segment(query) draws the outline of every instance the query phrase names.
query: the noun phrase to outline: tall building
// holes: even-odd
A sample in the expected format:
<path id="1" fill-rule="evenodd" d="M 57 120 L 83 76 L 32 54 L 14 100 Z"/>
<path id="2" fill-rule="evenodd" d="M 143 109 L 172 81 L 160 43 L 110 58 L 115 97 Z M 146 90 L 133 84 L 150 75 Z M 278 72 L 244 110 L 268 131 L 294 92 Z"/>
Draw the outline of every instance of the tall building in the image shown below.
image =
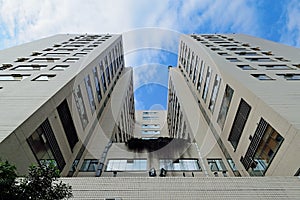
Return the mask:
<path id="1" fill-rule="evenodd" d="M 134 123 L 134 109 L 132 79 L 132 68 L 125 68 L 121 35 L 57 35 L 1 51 L 0 56 L 1 64 L 0 71 L 0 146 L 1 158 L 9 160 L 16 165 L 20 174 L 25 174 L 29 165 L 33 163 L 44 162 L 54 159 L 63 176 L 80 176 L 81 171 L 87 174 L 94 173 L 102 157 L 103 153 L 112 140 L 113 134 L 119 131 L 126 133 L 123 138 L 130 138 Z M 118 135 L 116 139 L 121 140 Z"/>
<path id="2" fill-rule="evenodd" d="M 241 34 L 182 35 L 179 43 L 178 58 L 178 67 L 169 67 L 168 109 L 136 111 L 134 107 L 133 84 L 133 69 L 125 66 L 121 35 L 66 35 L 57 35 L 0 51 L 0 124 L 0 156 L 2 160 L 6 159 L 15 164 L 20 174 L 25 174 L 29 165 L 33 163 L 55 161 L 63 177 L 73 177 L 61 179 L 74 185 L 75 196 L 80 199 L 98 197 L 110 199 L 120 197 L 128 198 L 141 197 L 148 199 L 158 198 L 211 197 L 248 197 L 255 193 L 257 198 L 268 197 L 296 197 L 300 195 L 298 188 L 300 181 L 298 177 L 285 177 L 300 175 L 300 160 L 297 154 L 300 150 L 299 88 L 300 74 L 300 50 L 273 42 Z M 219 179 L 214 177 L 233 177 L 244 176 L 248 178 Z M 280 177 L 251 178 L 247 176 L 282 176 Z M 233 194 L 229 192 L 235 189 L 240 190 Z"/>
<path id="3" fill-rule="evenodd" d="M 228 170 L 229 174 L 237 176 L 285 176 L 300 175 L 300 160 L 296 153 L 300 151 L 300 120 L 298 116 L 300 111 L 299 100 L 300 62 L 299 49 L 241 34 L 215 35 L 186 35 L 181 37 L 179 48 L 178 67 L 170 69 L 168 117 L 170 137 L 191 138 L 198 144 L 203 160 L 209 164 L 210 170 Z"/>

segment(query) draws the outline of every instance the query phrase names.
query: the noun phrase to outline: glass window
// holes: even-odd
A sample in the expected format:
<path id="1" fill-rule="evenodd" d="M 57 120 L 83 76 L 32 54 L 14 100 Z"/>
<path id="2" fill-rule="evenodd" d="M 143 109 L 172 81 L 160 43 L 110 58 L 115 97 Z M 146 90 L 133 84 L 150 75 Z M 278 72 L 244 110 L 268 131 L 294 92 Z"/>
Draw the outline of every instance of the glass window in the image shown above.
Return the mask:
<path id="1" fill-rule="evenodd" d="M 148 129 L 156 128 L 154 129 L 160 128 L 160 125 L 158 124 L 142 124 L 142 128 L 150 128 Z"/>
<path id="2" fill-rule="evenodd" d="M 204 101 L 205 102 L 206 102 L 207 96 L 208 91 L 210 82 L 211 75 L 212 71 L 211 73 L 211 69 L 212 68 L 208 67 L 205 81 L 203 91 L 202 98 Z"/>
<path id="3" fill-rule="evenodd" d="M 243 131 L 249 115 L 251 110 L 251 106 L 243 99 L 241 99 L 236 115 L 233 122 L 231 130 L 229 136 L 228 140 L 234 148 L 236 150 L 238 144 Z"/>
<path id="4" fill-rule="evenodd" d="M 87 113 L 86 115 L 86 110 L 84 102 L 81 91 L 80 86 L 79 84 L 75 89 L 73 93 L 74 97 L 74 98 L 78 112 L 82 125 L 82 126 L 84 130 L 87 125 L 89 121 L 88 120 Z"/>
<path id="5" fill-rule="evenodd" d="M 28 71 L 26 70 L 30 71 L 34 71 L 36 70 L 38 71 L 43 69 L 47 67 L 47 65 L 41 65 L 35 64 L 37 65 L 18 65 L 17 67 L 13 68 L 13 70 Z"/>
<path id="6" fill-rule="evenodd" d="M 49 75 L 46 74 L 44 75 L 40 75 L 32 80 L 35 81 L 47 81 L 56 76 L 55 74 L 47 74 Z"/>
<path id="7" fill-rule="evenodd" d="M 80 171 L 85 172 L 95 172 L 97 168 L 98 164 L 98 160 L 94 159 L 85 159 L 83 162 L 82 166 L 81 167 Z"/>
<path id="8" fill-rule="evenodd" d="M 121 160 L 109 160 L 107 166 L 106 171 L 143 171 L 147 170 L 147 160 L 145 159 L 133 159 L 125 160 L 127 159 L 123 159 Z"/>
<path id="9" fill-rule="evenodd" d="M 264 67 L 268 70 L 290 70 L 293 69 L 285 65 L 259 65 L 260 67 Z"/>
<path id="10" fill-rule="evenodd" d="M 41 62 L 39 63 L 48 62 L 54 62 L 60 59 L 61 58 L 48 57 L 44 57 L 42 58 L 35 58 L 30 61 L 31 62 Z"/>
<path id="11" fill-rule="evenodd" d="M 265 74 L 251 74 L 251 75 L 259 80 L 275 80 L 273 79 L 267 75 Z"/>
<path id="12" fill-rule="evenodd" d="M 300 74 L 288 73 L 286 74 L 277 74 L 275 75 L 280 76 L 286 79 L 287 80 L 300 80 Z"/>
<path id="13" fill-rule="evenodd" d="M 92 90 L 90 76 L 88 76 L 90 75 L 86 76 L 84 80 L 85 80 L 85 84 L 88 96 L 91 109 L 92 113 L 96 110 L 96 107 L 93 95 L 93 91 Z"/>
<path id="14" fill-rule="evenodd" d="M 227 171 L 227 170 L 222 160 L 223 159 L 207 159 L 208 163 L 209 166 L 211 171 Z"/>
<path id="15" fill-rule="evenodd" d="M 198 81 L 197 86 L 197 90 L 200 91 L 202 82 L 203 76 L 205 65 L 203 60 L 201 61 L 201 65 Z"/>
<path id="16" fill-rule="evenodd" d="M 74 63 L 78 61 L 80 59 L 78 58 L 69 58 L 65 60 L 64 61 L 64 62 L 69 63 Z"/>
<path id="17" fill-rule="evenodd" d="M 57 65 L 52 68 L 51 69 L 51 70 L 56 71 L 62 71 L 69 67 L 69 65 Z"/>
<path id="18" fill-rule="evenodd" d="M 102 98 L 101 92 L 99 79 L 97 69 L 95 66 L 93 69 L 94 78 L 95 86 L 96 89 L 98 102 L 100 102 Z"/>
<path id="19" fill-rule="evenodd" d="M 231 62 L 239 62 L 241 61 L 236 58 L 227 58 L 225 59 Z"/>
<path id="20" fill-rule="evenodd" d="M 66 164 L 63 156 L 52 129 L 52 128 L 48 119 L 46 119 L 31 135 L 27 140 L 28 143 L 32 151 L 38 162 L 44 162 L 55 161 L 55 162 L 60 170 L 64 170 L 63 169 L 65 165 Z"/>
<path id="21" fill-rule="evenodd" d="M 160 134 L 160 131 L 156 130 L 142 130 L 141 133 L 144 134 L 153 135 Z"/>
<path id="22" fill-rule="evenodd" d="M 254 68 L 249 65 L 238 65 L 236 66 L 244 70 L 255 70 L 255 68 Z"/>
<path id="23" fill-rule="evenodd" d="M 275 156 L 278 150 L 284 139 L 275 129 L 268 124 L 268 125 L 265 131 L 264 135 L 259 144 L 256 152 L 254 156 L 254 159 L 256 166 L 252 171 L 252 175 L 262 176 L 265 172 Z"/>
<path id="24" fill-rule="evenodd" d="M 210 109 L 213 113 L 215 104 L 217 98 L 220 84 L 221 80 L 220 76 L 217 74 L 216 74 L 214 82 L 214 84 L 210 100 L 209 107 L 209 111 Z"/>
<path id="25" fill-rule="evenodd" d="M 222 130 L 223 129 L 227 114 L 231 101 L 234 91 L 229 85 L 226 85 L 226 86 L 222 102 L 217 121 L 217 122 L 220 126 Z"/>
<path id="26" fill-rule="evenodd" d="M 273 62 L 275 61 L 269 58 L 266 58 L 262 57 L 256 58 L 248 57 L 250 58 L 246 58 L 247 60 L 257 62 Z"/>
<path id="27" fill-rule="evenodd" d="M 0 81 L 19 81 L 23 80 L 31 75 L 16 74 L 12 74 L 10 75 L 0 75 Z"/>
<path id="28" fill-rule="evenodd" d="M 164 160 L 160 160 L 160 169 L 163 168 L 168 171 L 197 171 L 201 170 L 200 166 L 197 159 L 178 159 L 174 161 L 175 160 L 167 159 L 162 159 Z"/>

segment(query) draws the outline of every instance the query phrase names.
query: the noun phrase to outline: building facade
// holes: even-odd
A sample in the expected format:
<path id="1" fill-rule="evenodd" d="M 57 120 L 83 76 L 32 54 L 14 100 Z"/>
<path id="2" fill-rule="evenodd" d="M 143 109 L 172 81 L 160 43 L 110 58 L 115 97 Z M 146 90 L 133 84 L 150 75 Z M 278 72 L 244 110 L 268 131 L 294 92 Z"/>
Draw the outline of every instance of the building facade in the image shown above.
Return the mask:
<path id="1" fill-rule="evenodd" d="M 29 165 L 33 163 L 55 161 L 63 176 L 142 177 L 150 176 L 189 177 L 266 176 L 299 176 L 300 161 L 297 154 L 300 150 L 299 92 L 300 66 L 299 49 L 244 35 L 235 34 L 223 35 L 183 35 L 179 41 L 178 66 L 169 69 L 168 107 L 167 111 L 157 110 L 134 111 L 133 69 L 125 66 L 121 35 L 73 35 L 67 34 L 50 37 L 1 51 L 0 58 L 2 65 L 0 69 L 0 157 L 15 164 L 20 174 L 25 174 Z"/>
<path id="2" fill-rule="evenodd" d="M 0 127 L 1 143 L 0 147 L 1 159 L 6 159 L 16 165 L 19 173 L 26 174 L 29 164 L 54 160 L 61 171 L 61 176 L 76 176 L 82 173 L 95 173 L 96 168 L 101 167 L 102 154 L 114 138 L 121 140 L 118 136 L 114 137 L 114 133 L 119 131 L 128 133 L 132 132 L 134 119 L 134 109 L 132 79 L 132 68 L 125 68 L 121 35 L 58 35 L 8 49 L 1 51 L 0 55 L 2 64 L 0 68 L 0 100 L 1 104 Z M 127 133 L 125 137 L 130 137 Z"/>
<path id="3" fill-rule="evenodd" d="M 299 77 L 300 50 L 295 48 L 241 34 L 214 35 L 185 35 L 181 37 L 178 54 L 178 68 L 170 68 L 168 119 L 170 137 L 182 137 L 195 141 L 198 145 L 204 162 L 210 163 L 210 169 L 217 169 L 220 165 L 212 163 L 211 160 L 218 160 L 222 162 L 228 173 L 237 176 L 284 176 L 299 175 L 300 160 L 296 152 L 300 151 L 299 112 Z"/>

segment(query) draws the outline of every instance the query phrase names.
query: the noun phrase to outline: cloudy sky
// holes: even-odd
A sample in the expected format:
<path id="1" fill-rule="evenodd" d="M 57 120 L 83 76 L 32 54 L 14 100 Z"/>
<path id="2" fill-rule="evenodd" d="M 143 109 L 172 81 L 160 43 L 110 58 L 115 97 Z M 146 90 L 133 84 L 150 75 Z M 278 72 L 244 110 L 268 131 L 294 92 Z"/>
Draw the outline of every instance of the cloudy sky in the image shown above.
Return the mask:
<path id="1" fill-rule="evenodd" d="M 206 0 L 121 0 L 0 0 L 0 49 L 2 49 L 45 37 L 60 33 L 123 33 L 124 46 L 126 65 L 134 67 L 135 101 L 137 109 L 165 109 L 167 96 L 167 69 L 169 65 L 176 66 L 177 59 L 178 38 L 180 34 L 199 33 L 244 33 L 293 46 L 300 47 L 300 0 L 220 0 L 216 1 Z"/>

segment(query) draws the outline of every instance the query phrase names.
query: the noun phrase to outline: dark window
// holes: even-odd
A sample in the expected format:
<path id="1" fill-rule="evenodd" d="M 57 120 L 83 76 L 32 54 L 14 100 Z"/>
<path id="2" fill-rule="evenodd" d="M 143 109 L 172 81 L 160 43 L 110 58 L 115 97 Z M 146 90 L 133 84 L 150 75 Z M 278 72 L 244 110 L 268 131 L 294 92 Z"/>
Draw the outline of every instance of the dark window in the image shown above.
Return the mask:
<path id="1" fill-rule="evenodd" d="M 242 157 L 241 161 L 247 171 L 250 168 L 252 168 L 250 175 L 253 176 L 264 176 L 264 175 L 276 154 L 280 147 L 284 139 L 281 135 L 262 118 L 261 118 L 250 144 L 244 157 Z"/>
<path id="2" fill-rule="evenodd" d="M 221 106 L 218 117 L 217 122 L 220 126 L 223 129 L 225 122 L 227 114 L 231 101 L 234 91 L 229 85 L 226 85 L 226 87 L 223 98 L 221 105 Z"/>
<path id="3" fill-rule="evenodd" d="M 48 119 L 46 119 L 33 133 L 27 140 L 28 143 L 35 156 L 38 161 L 38 162 L 42 162 L 51 160 L 55 160 L 56 163 L 59 169 L 62 171 L 65 165 L 66 164 L 54 134 Z"/>
<path id="4" fill-rule="evenodd" d="M 92 113 L 94 113 L 94 112 L 96 109 L 95 100 L 94 102 L 94 97 L 91 84 L 90 76 L 88 75 L 87 75 L 84 80 L 85 80 L 85 84 L 87 92 L 90 105 Z"/>
<path id="5" fill-rule="evenodd" d="M 248 118 L 251 108 L 247 103 L 247 102 L 242 99 L 241 99 L 236 115 L 232 126 L 231 131 L 229 135 L 228 141 L 230 141 L 230 142 L 234 148 L 236 150 L 238 143 L 242 134 L 243 130 Z"/>
<path id="6" fill-rule="evenodd" d="M 208 67 L 205 81 L 202 95 L 202 100 L 203 98 L 204 102 L 206 102 L 207 96 L 208 91 L 209 87 L 211 74 L 212 72 L 210 67 Z"/>
<path id="7" fill-rule="evenodd" d="M 94 159 L 85 159 L 81 167 L 80 171 L 88 172 L 92 172 L 96 171 L 98 164 L 98 160 Z"/>
<path id="8" fill-rule="evenodd" d="M 265 74 L 251 74 L 251 75 L 259 80 L 275 80 L 273 79 L 267 75 Z"/>
<path id="9" fill-rule="evenodd" d="M 72 151 L 78 141 L 78 137 L 77 134 L 72 118 L 66 98 L 57 108 L 58 114 L 63 126 L 64 131 L 66 135 L 69 145 Z"/>
<path id="10" fill-rule="evenodd" d="M 102 98 L 101 92 L 99 79 L 97 69 L 96 67 L 93 68 L 94 80 L 97 94 L 98 102 L 100 102 Z"/>
<path id="11" fill-rule="evenodd" d="M 88 118 L 86 112 L 84 101 L 81 90 L 80 85 L 79 85 L 75 88 L 74 92 L 73 92 L 76 105 L 78 112 L 82 125 L 82 126 L 84 130 L 87 125 L 89 121 L 88 120 Z"/>

